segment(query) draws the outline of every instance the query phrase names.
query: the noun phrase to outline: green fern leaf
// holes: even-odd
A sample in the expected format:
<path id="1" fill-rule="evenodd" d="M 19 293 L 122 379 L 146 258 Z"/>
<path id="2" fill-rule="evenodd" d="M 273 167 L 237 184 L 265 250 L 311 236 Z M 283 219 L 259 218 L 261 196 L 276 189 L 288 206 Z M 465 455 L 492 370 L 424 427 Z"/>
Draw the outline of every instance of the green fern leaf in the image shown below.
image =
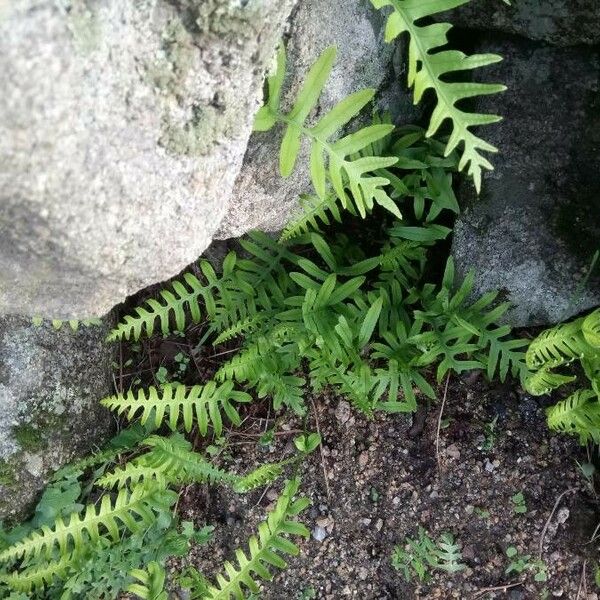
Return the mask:
<path id="1" fill-rule="evenodd" d="M 575 381 L 576 376 L 568 376 L 552 372 L 549 367 L 543 367 L 525 377 L 524 384 L 526 391 L 535 396 L 539 396 L 548 394 L 553 390 L 558 388 L 568 383 Z"/>
<path id="2" fill-rule="evenodd" d="M 0 582 L 4 583 L 14 590 L 30 594 L 35 590 L 40 590 L 52 584 L 55 579 L 61 576 L 66 572 L 73 561 L 73 555 L 69 553 L 58 560 L 53 560 L 36 564 L 21 571 L 16 571 L 4 574 L 0 572 Z"/>
<path id="3" fill-rule="evenodd" d="M 138 569 L 134 569 L 129 574 L 136 579 L 139 583 L 131 584 L 126 590 L 136 595 L 143 600 L 168 600 L 167 592 L 164 590 L 166 577 L 165 569 L 158 563 L 154 561 L 149 563 L 146 570 Z"/>
<path id="4" fill-rule="evenodd" d="M 582 358 L 590 349 L 581 331 L 583 319 L 578 319 L 572 322 L 560 324 L 544 331 L 531 342 L 526 354 L 527 366 L 531 369 L 537 369 L 545 366 L 551 368 Z"/>
<path id="5" fill-rule="evenodd" d="M 167 384 L 160 389 L 151 387 L 146 390 L 133 391 L 108 397 L 101 400 L 102 405 L 120 414 L 126 414 L 128 421 L 139 416 L 142 426 L 148 421 L 153 422 L 158 427 L 165 421 L 172 430 L 176 429 L 181 420 L 187 432 L 191 431 L 195 417 L 201 434 L 206 436 L 209 423 L 213 426 L 216 435 L 220 436 L 222 432 L 223 412 L 233 424 L 239 425 L 241 419 L 233 403 L 251 402 L 251 398 L 247 393 L 234 390 L 232 382 L 227 381 L 218 386 L 214 381 L 209 381 L 205 386 L 197 385 L 190 388 L 180 384 L 173 385 Z"/>
<path id="6" fill-rule="evenodd" d="M 222 482 L 232 484 L 238 483 L 239 477 L 226 471 L 219 469 L 206 460 L 202 456 L 191 449 L 191 445 L 181 434 L 175 433 L 168 438 L 157 435 L 152 436 L 145 441 L 145 445 L 149 446 L 153 450 L 139 458 L 144 464 L 159 471 L 167 478 L 173 478 L 183 483 L 194 482 L 206 482 L 211 483 Z"/>
<path id="7" fill-rule="evenodd" d="M 470 131 L 471 127 L 495 123 L 501 119 L 497 115 L 467 113 L 456 106 L 461 100 L 481 95 L 498 93 L 506 89 L 504 85 L 492 84 L 447 82 L 442 77 L 448 73 L 475 69 L 500 61 L 501 57 L 491 54 L 467 56 L 461 52 L 449 50 L 439 50 L 448 44 L 447 34 L 452 25 L 445 23 L 416 25 L 422 19 L 464 4 L 469 0 L 370 0 L 376 9 L 392 6 L 393 11 L 387 19 L 386 40 L 391 41 L 405 32 L 410 35 L 408 85 L 414 88 L 415 105 L 421 100 L 425 91 L 430 89 L 436 92 L 437 103 L 431 118 L 427 136 L 435 134 L 445 120 L 451 120 L 453 128 L 446 149 L 447 156 L 462 143 L 463 149 L 459 166 L 460 170 L 468 166 L 468 172 L 473 177 L 476 189 L 480 191 L 482 169 L 493 169 L 492 165 L 480 152 L 497 152 L 496 148 Z"/>
<path id="8" fill-rule="evenodd" d="M 591 390 L 579 390 L 566 399 L 547 409 L 547 419 L 549 428 L 558 431 L 579 436 L 580 444 L 585 445 L 588 441 L 592 441 L 596 444 L 600 443 L 600 401 L 596 393 Z"/>
<path id="9" fill-rule="evenodd" d="M 295 479 L 287 483 L 273 511 L 268 516 L 267 520 L 259 525 L 258 536 L 252 536 L 249 540 L 249 554 L 240 549 L 236 551 L 236 564 L 227 561 L 224 566 L 224 573 L 217 576 L 215 585 L 209 586 L 208 591 L 202 596 L 202 600 L 243 600 L 246 596 L 246 590 L 252 593 L 259 593 L 258 580 L 272 580 L 270 568 L 285 569 L 287 564 L 280 554 L 297 555 L 299 551 L 298 547 L 288 539 L 289 535 L 309 537 L 310 533 L 306 527 L 293 518 L 309 506 L 308 498 L 301 498 L 294 501 L 293 497 L 298 491 L 299 481 Z"/>
<path id="10" fill-rule="evenodd" d="M 114 543 L 120 538 L 119 523 L 133 533 L 154 522 L 156 513 L 167 511 L 176 498 L 174 493 L 157 487 L 139 486 L 131 492 L 124 489 L 120 490 L 114 504 L 108 495 L 103 496 L 99 508 L 92 504 L 86 507 L 84 514 L 74 513 L 65 521 L 61 518 L 57 519 L 52 527 L 44 526 L 8 548 L 0 552 L 0 561 L 4 562 L 26 557 L 34 558 L 45 555 L 49 560 L 55 547 L 63 556 L 72 551 L 80 551 L 87 543 L 97 543 L 101 537 L 108 536 Z"/>
<path id="11" fill-rule="evenodd" d="M 282 177 L 287 177 L 293 172 L 300 149 L 302 135 L 311 141 L 310 162 L 311 179 L 316 192 L 323 204 L 313 204 L 314 215 L 307 218 L 298 228 L 292 227 L 291 232 L 301 231 L 306 223 L 317 218 L 323 219 L 326 210 L 334 205 L 328 198 L 330 186 L 344 208 L 357 211 L 363 218 L 377 203 L 399 217 L 400 213 L 396 205 L 383 188 L 389 184 L 389 180 L 378 173 L 399 161 L 396 157 L 385 157 L 368 155 L 372 145 L 388 136 L 395 127 L 390 124 L 381 123 L 365 127 L 336 141 L 329 140 L 345 127 L 373 98 L 375 90 L 369 89 L 359 91 L 342 100 L 313 126 L 308 126 L 305 121 L 316 104 L 330 73 L 336 54 L 336 48 L 330 47 L 324 51 L 311 68 L 292 109 L 288 114 L 281 113 L 277 102 L 272 105 L 269 100 L 259 113 L 259 129 L 278 121 L 286 126 L 280 150 L 280 169 Z M 280 50 L 278 72 L 285 68 L 285 54 Z"/>
<path id="12" fill-rule="evenodd" d="M 144 464 L 143 461 L 137 460 L 125 464 L 125 466 L 116 468 L 113 472 L 107 473 L 94 482 L 95 484 L 106 489 L 130 487 L 137 485 L 143 482 L 150 482 L 159 487 L 166 487 L 169 480 L 159 471 Z"/>
<path id="13" fill-rule="evenodd" d="M 246 493 L 254 489 L 268 485 L 275 481 L 283 472 L 284 466 L 290 462 L 289 460 L 276 463 L 270 463 L 262 465 L 239 479 L 234 486 L 234 490 L 239 493 Z"/>
<path id="14" fill-rule="evenodd" d="M 338 207 L 338 199 L 336 195 L 332 193 L 327 193 L 324 197 L 304 195 L 300 196 L 300 203 L 301 211 L 298 217 L 290 222 L 283 231 L 280 238 L 280 242 L 285 242 L 290 240 L 310 231 L 318 231 L 322 225 L 326 226 L 330 225 L 333 221 L 340 223 L 341 219 L 340 211 Z"/>
<path id="15" fill-rule="evenodd" d="M 600 353 L 600 309 L 597 309 L 584 318 L 582 324 L 582 332 L 587 343 L 591 346 L 599 349 L 597 353 Z"/>

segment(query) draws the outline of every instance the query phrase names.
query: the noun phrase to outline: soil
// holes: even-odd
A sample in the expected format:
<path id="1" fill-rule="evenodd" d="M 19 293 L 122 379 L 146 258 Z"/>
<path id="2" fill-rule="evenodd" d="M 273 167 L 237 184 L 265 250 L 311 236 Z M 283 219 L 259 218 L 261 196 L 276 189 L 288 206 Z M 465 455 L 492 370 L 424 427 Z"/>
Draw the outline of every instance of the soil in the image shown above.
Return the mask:
<path id="1" fill-rule="evenodd" d="M 325 395 L 314 399 L 308 428 L 323 433 L 322 454 L 317 450 L 302 466 L 302 491 L 313 503 L 301 517 L 312 532 L 311 539 L 299 542 L 301 556 L 290 559 L 288 569 L 277 574 L 261 593 L 262 600 L 357 599 L 444 599 L 509 598 L 514 600 L 539 598 L 598 599 L 593 580 L 598 557 L 597 543 L 589 543 L 600 517 L 592 482 L 586 479 L 577 465 L 589 459 L 573 438 L 549 433 L 544 419 L 544 403 L 525 394 L 514 384 L 488 384 L 478 372 L 450 379 L 440 420 L 441 401 L 412 416 L 382 415 L 370 420 L 351 408 L 343 398 Z M 194 549 L 182 565 L 194 565 L 211 578 L 224 560 L 233 558 L 235 548 L 243 546 L 283 487 L 279 481 L 271 488 L 240 496 L 224 488 L 188 487 L 179 502 L 181 518 L 216 525 L 215 538 L 209 545 Z M 241 427 L 230 431 L 229 442 L 216 460 L 240 472 L 294 453 L 292 441 L 303 422 L 249 414 Z M 455 574 L 433 570 L 430 581 L 422 583 L 414 577 L 408 582 L 390 561 L 395 545 L 405 546 L 407 537 L 416 537 L 421 526 L 433 539 L 450 532 L 461 546 L 465 569 Z M 508 573 L 507 548 L 515 547 L 531 566 L 520 573 Z M 275 426 L 274 442 L 268 448 L 258 442 L 263 432 Z M 522 491 L 526 506 L 519 511 L 512 497 Z M 535 581 L 535 575 L 546 568 L 548 581 Z M 444 398 L 444 385 L 439 390 L 439 399 Z"/>

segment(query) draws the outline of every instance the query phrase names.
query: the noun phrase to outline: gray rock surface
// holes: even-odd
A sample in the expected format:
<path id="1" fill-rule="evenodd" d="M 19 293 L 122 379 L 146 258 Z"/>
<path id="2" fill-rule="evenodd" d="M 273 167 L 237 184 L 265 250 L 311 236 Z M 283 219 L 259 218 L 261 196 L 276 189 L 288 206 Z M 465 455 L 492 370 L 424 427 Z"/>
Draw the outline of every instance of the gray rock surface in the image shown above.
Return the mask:
<path id="1" fill-rule="evenodd" d="M 383 41 L 383 21 L 381 13 L 370 9 L 363 0 L 300 0 L 294 12 L 287 38 L 288 74 L 282 105 L 287 111 L 294 102 L 308 69 L 328 46 L 334 45 L 338 48 L 337 60 L 323 94 L 314 112 L 318 115 L 324 113 L 349 94 L 363 88 L 379 88 L 390 75 L 393 47 Z M 279 173 L 279 151 L 283 129 L 276 127 L 269 132 L 252 134 L 242 168 L 229 203 L 227 214 L 217 235 L 221 239 L 259 228 L 272 231 L 281 229 L 289 219 L 291 213 L 297 210 L 299 194 L 312 192 L 308 170 L 308 154 L 306 144 L 293 174 L 283 181 Z"/>
<path id="2" fill-rule="evenodd" d="M 504 95 L 484 99 L 478 104 L 482 111 L 505 115 L 505 121 L 486 129 L 486 138 L 501 150 L 493 159 L 496 169 L 484 179 L 481 198 L 472 198 L 470 183 L 462 187 L 462 202 L 472 204 L 457 223 L 452 250 L 460 272 L 475 269 L 477 294 L 493 289 L 499 289 L 515 306 L 508 319 L 511 324 L 520 326 L 554 323 L 600 303 L 600 278 L 593 275 L 579 296 L 580 283 L 589 269 L 593 254 L 600 246 L 600 55 L 598 48 L 555 48 L 513 38 L 502 41 L 486 41 L 479 50 L 499 53 L 506 59 L 485 72 L 489 81 L 502 81 L 510 87 Z"/>
<path id="3" fill-rule="evenodd" d="M 74 458 L 86 454 L 104 440 L 112 428 L 113 420 L 110 413 L 99 405 L 98 400 L 112 391 L 111 364 L 113 349 L 102 342 L 108 330 L 106 326 L 81 327 L 76 333 L 67 324 L 57 331 L 51 325 L 33 326 L 30 320 L 20 317 L 0 317 L 0 520 L 23 516 L 31 507 L 51 473 Z"/>
<path id="4" fill-rule="evenodd" d="M 0 281 L 0 314 L 28 314 L 64 318 L 102 315 L 128 295 L 171 276 L 196 259 L 209 244 L 227 208 L 227 199 L 240 168 L 255 112 L 261 102 L 264 73 L 295 0 L 139 0 L 23 0 L 19 2 L 0 1 Z"/>
<path id="5" fill-rule="evenodd" d="M 510 6 L 501 0 L 473 0 L 467 4 L 444 15 L 444 19 L 462 27 L 475 29 L 494 30 L 516 34 L 535 40 L 544 41 L 557 46 L 567 46 L 581 44 L 600 44 L 600 7 L 597 0 L 512 0 Z"/>

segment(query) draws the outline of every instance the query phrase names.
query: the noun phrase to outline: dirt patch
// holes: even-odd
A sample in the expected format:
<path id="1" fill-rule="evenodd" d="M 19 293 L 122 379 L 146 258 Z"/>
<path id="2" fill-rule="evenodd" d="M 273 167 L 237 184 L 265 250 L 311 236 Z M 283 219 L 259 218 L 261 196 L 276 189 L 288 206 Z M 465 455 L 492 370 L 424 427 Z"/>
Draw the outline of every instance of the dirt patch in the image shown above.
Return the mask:
<path id="1" fill-rule="evenodd" d="M 551 435 L 546 426 L 541 402 L 524 394 L 516 385 L 487 384 L 480 375 L 472 375 L 450 379 L 438 441 L 437 434 L 440 403 L 412 416 L 380 416 L 370 421 L 349 407 L 343 399 L 325 395 L 314 399 L 323 438 L 322 457 L 318 451 L 302 467 L 302 490 L 313 502 L 302 518 L 314 534 L 309 541 L 301 542 L 302 555 L 291 560 L 289 569 L 276 575 L 274 581 L 263 588 L 262 600 L 322 599 L 507 598 L 515 600 L 540 598 L 595 599 L 593 575 L 597 558 L 597 544 L 588 543 L 600 518 L 593 492 L 575 463 L 587 461 L 584 450 L 568 437 Z M 270 489 L 239 496 L 223 488 L 188 487 L 181 496 L 179 507 L 182 518 L 217 525 L 215 539 L 206 547 L 195 549 L 186 560 L 210 576 L 249 537 L 280 489 L 280 482 Z M 276 420 L 254 412 L 240 429 L 232 430 L 228 443 L 217 460 L 244 472 L 254 465 L 292 454 L 294 431 L 303 425 L 288 418 Z M 391 567 L 390 559 L 394 546 L 417 534 L 419 524 L 434 538 L 450 531 L 462 546 L 466 569 L 455 575 L 435 571 L 429 584 L 408 583 Z M 510 561 L 505 552 L 511 545 L 534 562 L 540 558 L 547 570 L 547 582 L 533 580 L 537 570 L 506 574 Z M 258 443 L 263 430 L 275 426 L 274 441 L 268 448 Z M 522 491 L 525 509 L 518 512 L 512 497 Z M 483 590 L 509 584 L 511 588 L 487 592 Z M 315 429 L 313 410 L 310 428 Z"/>

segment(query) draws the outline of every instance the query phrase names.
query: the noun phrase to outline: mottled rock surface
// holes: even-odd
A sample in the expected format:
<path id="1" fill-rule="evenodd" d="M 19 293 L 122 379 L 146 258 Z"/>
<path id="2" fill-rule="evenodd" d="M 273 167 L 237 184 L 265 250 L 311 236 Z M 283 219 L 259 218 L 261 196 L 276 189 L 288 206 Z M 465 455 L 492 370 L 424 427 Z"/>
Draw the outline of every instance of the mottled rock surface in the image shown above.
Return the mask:
<path id="1" fill-rule="evenodd" d="M 34 326 L 29 319 L 11 316 L 0 318 L 0 520 L 23 516 L 31 507 L 51 473 L 73 458 L 87 454 L 104 440 L 110 431 L 113 420 L 110 413 L 99 405 L 98 400 L 112 391 L 111 369 L 112 349 L 103 343 L 107 330 L 106 326 L 84 327 L 75 332 L 66 324 L 58 332 L 50 325 Z"/>
<path id="2" fill-rule="evenodd" d="M 544 41 L 557 46 L 566 46 L 582 44 L 600 44 L 600 8 L 597 0 L 512 0 L 509 5 L 501 0 L 473 0 L 454 11 L 445 14 L 444 18 L 458 26 L 472 29 L 495 30 L 519 35 L 534 40 Z"/>
<path id="3" fill-rule="evenodd" d="M 322 115 L 350 93 L 365 88 L 380 88 L 390 75 L 393 47 L 385 43 L 383 37 L 383 20 L 380 12 L 372 10 L 363 0 L 301 0 L 293 14 L 286 43 L 288 56 L 288 74 L 282 104 L 285 111 L 291 108 L 309 68 L 327 47 L 335 45 L 338 51 L 336 64 L 313 115 Z M 308 170 L 308 151 L 305 143 L 295 171 L 289 178 L 282 180 L 279 171 L 279 151 L 283 129 L 277 126 L 269 132 L 253 134 L 249 143 L 241 173 L 238 177 L 228 210 L 218 237 L 223 238 L 244 233 L 249 230 L 258 228 L 274 231 L 282 228 L 297 208 L 299 194 L 312 192 Z"/>
<path id="4" fill-rule="evenodd" d="M 458 220 L 453 243 L 453 254 L 461 273 L 474 269 L 476 274 L 475 293 L 498 289 L 515 305 L 508 319 L 512 324 L 521 326 L 554 323 L 600 303 L 600 280 L 594 274 L 583 288 L 581 283 L 589 269 L 593 254 L 600 246 L 600 53 L 598 49 L 576 48 L 554 48 L 528 41 L 511 38 L 498 41 L 486 39 L 477 50 L 502 54 L 504 61 L 485 71 L 487 80 L 505 82 L 510 88 L 505 94 L 482 100 L 477 107 L 506 116 L 500 124 L 486 129 L 486 138 L 501 150 L 493 159 L 495 171 L 484 178 L 481 198 L 472 198 L 470 183 L 462 187 L 462 201 L 471 205 Z"/>
<path id="5" fill-rule="evenodd" d="M 262 99 L 263 77 L 295 0 L 180 0 L 142 0 L 130 3 L 120 0 L 23 0 L 19 2 L 0 2 L 0 265 L 0 314 L 29 314 L 64 318 L 102 315 L 128 295 L 171 276 L 196 259 L 209 244 L 226 211 L 228 197 L 241 165 L 254 114 Z"/>

